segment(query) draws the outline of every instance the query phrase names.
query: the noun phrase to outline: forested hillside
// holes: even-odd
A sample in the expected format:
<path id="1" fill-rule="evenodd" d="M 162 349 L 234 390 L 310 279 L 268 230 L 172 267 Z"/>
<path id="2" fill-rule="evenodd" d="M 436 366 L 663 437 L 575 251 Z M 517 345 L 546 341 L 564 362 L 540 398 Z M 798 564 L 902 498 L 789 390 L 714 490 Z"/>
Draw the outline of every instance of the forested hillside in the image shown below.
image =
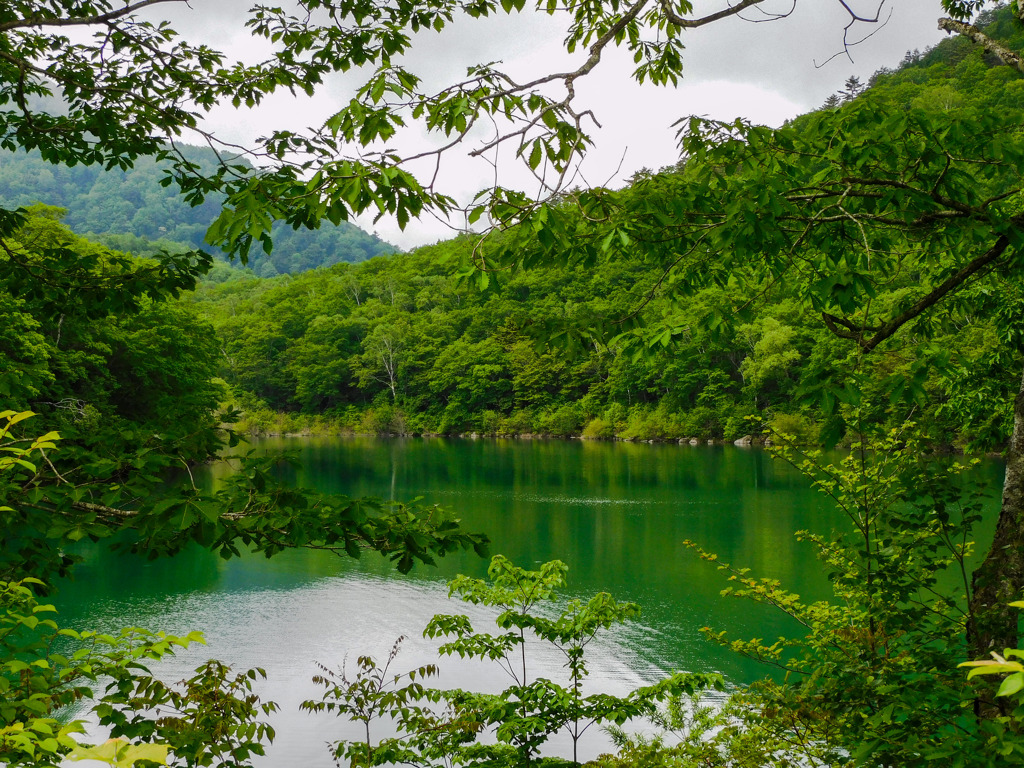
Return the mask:
<path id="1" fill-rule="evenodd" d="M 222 208 L 224 196 L 216 193 L 208 195 L 203 203 L 193 208 L 174 188 L 162 185 L 168 164 L 142 159 L 130 170 L 108 169 L 95 165 L 62 166 L 43 161 L 37 152 L 5 152 L 0 159 L 0 206 L 13 207 L 42 203 L 67 209 L 65 223 L 78 233 L 85 234 L 115 249 L 145 255 L 160 247 L 168 250 L 211 249 L 203 240 L 207 230 Z M 395 251 L 394 247 L 344 221 L 337 226 L 326 224 L 315 231 L 278 226 L 274 230 L 275 249 L 269 256 L 258 249 L 253 252 L 249 265 L 255 274 L 267 277 L 345 262 L 356 262 Z M 213 158 L 209 150 L 184 146 L 181 151 L 191 161 L 210 168 Z"/>
<path id="2" fill-rule="evenodd" d="M 777 293 L 770 304 L 738 311 L 728 289 L 708 288 L 675 310 L 691 316 L 693 325 L 670 339 L 655 339 L 645 355 L 619 341 L 546 346 L 535 337 L 601 320 L 629 318 L 656 289 L 658 275 L 641 260 L 586 268 L 537 268 L 495 282 L 484 292 L 457 279 L 459 259 L 468 257 L 473 241 L 465 238 L 394 257 L 267 280 L 240 276 L 219 284 L 206 283 L 194 294 L 202 315 L 216 327 L 223 344 L 222 375 L 235 387 L 253 430 L 351 429 L 357 431 L 575 435 L 626 439 L 735 438 L 763 430 L 762 420 L 773 428 L 814 443 L 825 421 L 813 391 L 824 368 L 841 363 L 847 351 L 795 297 Z M 1006 413 L 981 410 L 973 422 L 960 402 L 995 382 L 966 377 L 972 360 L 991 354 L 998 329 L 979 310 L 965 334 L 951 322 L 934 345 L 911 344 L 892 354 L 874 384 L 879 391 L 908 380 L 919 389 L 920 419 L 936 436 L 955 443 L 1006 439 Z M 944 362 L 939 373 L 922 375 L 924 357 Z M 656 297 L 643 311 L 662 312 L 669 303 Z M 710 315 L 722 319 L 714 332 L 702 329 Z M 976 297 L 981 307 L 991 286 L 979 286 Z M 276 420 L 269 411 L 292 413 L 291 419 Z"/>
<path id="3" fill-rule="evenodd" d="M 398 257 L 267 280 L 240 276 L 221 285 L 205 284 L 195 296 L 203 313 L 217 328 L 224 347 L 223 376 L 234 386 L 254 430 L 339 428 L 363 431 L 571 435 L 628 439 L 736 438 L 770 428 L 810 441 L 842 439 L 846 429 L 843 407 L 828 407 L 836 389 L 823 386 L 823 377 L 852 365 L 850 346 L 831 332 L 796 287 L 764 279 L 743 285 L 737 271 L 687 297 L 673 296 L 658 265 L 639 245 L 617 260 L 547 262 L 530 270 L 489 272 L 485 291 L 457 277 L 474 256 L 475 239 L 464 237 Z M 930 319 L 934 333 L 909 335 L 864 376 L 877 420 L 899 422 L 910 413 L 940 443 L 995 447 L 1008 437 L 1009 411 L 992 403 L 1007 403 L 1018 360 L 1001 346 L 999 324 L 994 315 L 995 296 L 1018 295 L 1019 289 L 993 277 L 976 282 L 957 304 Z M 1024 116 L 1024 77 L 961 38 L 952 38 L 924 53 L 908 53 L 897 70 L 877 72 L 866 92 L 835 98 L 836 109 L 864 108 L 888 114 L 914 109 L 966 115 L 997 111 L 1012 121 Z M 907 270 L 888 279 L 875 298 L 877 306 L 896 305 L 915 288 L 916 273 Z M 641 210 L 657 194 L 654 180 L 639 177 L 621 196 L 628 205 Z M 1008 15 L 983 17 L 992 33 L 1020 44 Z M 271 411 L 293 414 L 288 420 L 273 419 Z"/>

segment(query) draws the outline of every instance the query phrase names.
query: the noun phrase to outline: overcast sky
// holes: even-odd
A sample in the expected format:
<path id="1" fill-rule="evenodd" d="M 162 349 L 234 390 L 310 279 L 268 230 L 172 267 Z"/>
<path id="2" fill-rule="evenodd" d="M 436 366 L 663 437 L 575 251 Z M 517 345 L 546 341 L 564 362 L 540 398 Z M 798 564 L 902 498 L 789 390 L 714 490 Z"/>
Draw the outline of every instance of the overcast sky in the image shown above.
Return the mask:
<path id="1" fill-rule="evenodd" d="M 850 31 L 851 40 L 872 36 L 850 49 L 853 61 L 842 54 L 843 28 L 849 19 L 838 0 L 769 0 L 765 7 L 781 13 L 792 8 L 790 17 L 765 24 L 731 18 L 686 33 L 683 79 L 678 88 L 639 86 L 629 77 L 634 65 L 625 53 L 611 50 L 599 67 L 577 86 L 578 107 L 591 108 L 603 127 L 594 131 L 596 148 L 583 164 L 580 184 L 619 186 L 640 168 L 658 169 L 677 160 L 673 122 L 693 114 L 728 120 L 740 116 L 772 126 L 818 106 L 853 74 L 865 81 L 881 66 L 895 66 L 907 50 L 928 48 L 942 38 L 935 22 L 943 14 L 939 0 L 887 0 L 879 12 L 886 24 L 860 24 Z M 568 69 L 582 57 L 569 57 L 562 48 L 565 20 L 529 11 L 512 17 L 460 21 L 442 33 L 426 32 L 416 36 L 414 50 L 404 64 L 436 87 L 461 77 L 469 64 L 500 60 L 508 73 L 521 82 L 532 76 Z M 273 128 L 318 124 L 345 103 L 359 83 L 359 75 L 339 77 L 313 100 L 276 96 L 255 112 L 220 109 L 211 116 L 212 127 L 225 139 L 247 142 Z M 260 44 L 251 42 L 241 24 L 248 0 L 192 0 L 189 7 L 172 8 L 174 23 L 188 38 L 204 38 L 242 59 L 260 55 Z M 393 220 L 364 217 L 357 223 L 405 249 L 449 237 L 463 222 L 454 220 L 449 227 L 428 215 L 401 231 Z M 470 161 L 463 151 L 446 159 L 442 178 L 448 191 L 464 198 L 493 182 L 494 169 L 483 160 Z M 501 183 L 530 190 L 529 178 L 504 162 L 500 165 Z M 850 4 L 860 15 L 875 16 L 879 0 L 851 0 Z M 429 140 L 419 130 L 401 140 L 400 148 L 425 146 Z M 696 11 L 703 14 L 725 6 L 722 0 L 695 0 Z M 761 17 L 749 10 L 744 14 L 752 19 Z M 161 16 L 170 6 L 158 6 Z"/>

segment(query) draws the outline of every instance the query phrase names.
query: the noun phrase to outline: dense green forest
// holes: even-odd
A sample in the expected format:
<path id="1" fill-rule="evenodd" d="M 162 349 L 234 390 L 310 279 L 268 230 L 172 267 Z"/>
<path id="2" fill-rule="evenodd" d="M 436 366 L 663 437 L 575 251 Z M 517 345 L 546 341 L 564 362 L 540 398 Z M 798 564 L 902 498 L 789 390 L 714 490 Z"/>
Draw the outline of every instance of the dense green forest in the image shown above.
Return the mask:
<path id="1" fill-rule="evenodd" d="M 776 430 L 808 442 L 848 440 L 844 412 L 822 409 L 821 375 L 849 363 L 850 347 L 821 323 L 819 314 L 796 291 L 764 281 L 743 287 L 716 284 L 682 297 L 671 294 L 641 247 L 631 248 L 622 259 L 492 273 L 486 290 L 461 277 L 477 243 L 469 236 L 397 256 L 266 280 L 239 275 L 217 285 L 206 281 L 193 297 L 202 315 L 215 326 L 223 348 L 221 372 L 246 414 L 245 428 L 255 431 L 349 430 L 388 433 L 452 433 L 579 435 L 596 438 L 733 440 Z M 910 335 L 890 350 L 869 377 L 879 420 L 897 425 L 910 413 L 938 443 L 992 449 L 1003 444 L 1012 425 L 1008 403 L 1019 361 L 1001 350 L 994 298 L 1018 290 L 991 276 L 973 285 L 957 306 L 934 318 L 931 333 Z M 997 112 L 1011 122 L 1024 117 L 1024 77 L 962 38 L 950 38 L 925 53 L 908 52 L 898 69 L 877 72 L 866 93 L 857 88 L 834 102 L 857 102 L 883 113 L 920 109 L 930 113 L 967 115 Z M 918 276 L 907 270 L 880 288 L 877 303 L 897 302 L 913 288 Z M 641 319 L 662 317 L 671 310 L 675 330 L 638 337 L 626 333 Z M 990 27 L 1013 46 L 1024 41 L 1006 14 Z M 641 176 L 627 192 L 641 206 L 647 185 Z M 602 325 L 609 329 L 605 339 L 572 333 Z M 888 394 L 909 387 L 910 401 Z M 796 130 L 812 116 L 796 119 Z"/>
<path id="2" fill-rule="evenodd" d="M 394 433 L 413 432 L 574 435 L 643 439 L 736 438 L 761 429 L 746 417 L 764 416 L 774 428 L 815 442 L 822 416 L 815 403 L 799 396 L 822 367 L 843 359 L 844 350 L 794 298 L 784 296 L 744 318 L 708 331 L 697 322 L 710 314 L 731 312 L 730 295 L 721 289 L 707 289 L 686 302 L 684 310 L 694 316 L 693 330 L 635 359 L 636 348 L 614 343 L 547 347 L 537 343 L 536 336 L 564 323 L 628 317 L 654 289 L 658 277 L 641 260 L 586 268 L 542 268 L 523 272 L 482 292 L 458 279 L 459 264 L 474 245 L 468 238 L 420 249 L 410 254 L 269 280 L 244 277 L 202 285 L 193 297 L 203 318 L 213 323 L 223 344 L 222 375 L 234 388 L 250 430 L 295 431 L 312 428 Z M 932 374 L 919 384 L 930 405 L 924 417 L 939 432 L 957 441 L 977 438 L 980 432 L 944 407 L 959 392 L 954 361 L 944 375 Z M 924 350 L 912 345 L 893 358 L 879 385 L 905 378 Z M 952 331 L 941 341 L 968 356 L 985 353 L 984 348 Z M 995 332 L 982 321 L 977 341 Z M 1001 434 L 1006 414 L 991 414 Z M 645 309 L 656 312 L 664 304 L 656 299 Z M 294 413 L 277 419 L 273 412 Z"/>
<path id="3" fill-rule="evenodd" d="M 223 194 L 210 194 L 200 205 L 192 206 L 173 188 L 161 183 L 169 168 L 168 162 L 141 160 L 130 169 L 107 169 L 94 165 L 60 166 L 44 161 L 37 152 L 5 152 L 0 159 L 0 205 L 7 207 L 27 206 L 38 203 L 67 209 L 65 223 L 73 230 L 114 249 L 141 255 L 151 255 L 159 249 L 174 251 L 209 248 L 203 238 L 224 204 Z M 248 266 L 257 275 L 267 277 L 345 262 L 353 263 L 397 250 L 348 222 L 311 230 L 277 226 L 274 231 L 275 248 L 272 253 L 255 252 Z M 177 150 L 190 161 L 210 169 L 215 165 L 213 151 L 181 145 Z M 250 165 L 245 161 L 234 157 L 229 162 Z"/>
<path id="4" fill-rule="evenodd" d="M 83 236 L 78 210 L 41 206 L 0 208 L 0 762 L 12 766 L 60 765 L 69 757 L 95 757 L 113 765 L 247 766 L 273 742 L 272 704 L 252 691 L 262 672 L 206 662 L 185 682 L 161 681 L 154 661 L 201 638 L 132 628 L 111 634 L 64 626 L 46 597 L 80 562 L 74 542 L 102 542 L 156 559 L 198 546 L 226 558 L 306 547 L 350 557 L 373 551 L 404 572 L 462 548 L 484 556 L 490 543 L 440 507 L 327 494 L 286 483 L 272 458 L 240 449 L 233 425 L 408 432 L 534 433 L 636 438 L 729 437 L 774 428 L 779 456 L 796 464 L 846 519 L 832 535 L 797 534 L 820 557 L 832 594 L 814 603 L 688 542 L 679 542 L 721 569 L 731 595 L 769 605 L 795 620 L 790 637 L 741 639 L 709 627 L 709 638 L 779 673 L 733 691 L 722 708 L 699 705 L 719 677 L 681 673 L 621 697 L 583 695 L 586 647 L 597 633 L 637 614 L 605 593 L 541 609 L 564 586 L 565 566 L 555 561 L 528 571 L 495 556 L 487 581 L 457 577 L 451 591 L 498 614 L 498 634 L 478 633 L 465 615 L 436 616 L 425 629 L 449 653 L 504 663 L 512 681 L 501 693 L 431 689 L 432 665 L 392 679 L 386 662 L 361 658 L 354 677 L 317 676 L 322 696 L 302 706 L 349 715 L 366 726 L 366 740 L 332 743 L 333 756 L 356 765 L 578 766 L 575 744 L 590 724 L 612 726 L 617 752 L 594 763 L 610 768 L 816 766 L 999 766 L 1024 764 L 1024 669 L 1017 609 L 1024 606 L 1024 421 L 1021 272 L 1024 249 L 1024 9 L 978 0 L 945 0 L 940 25 L 955 37 L 876 76 L 864 92 L 853 81 L 824 108 L 778 129 L 692 117 L 680 126 L 680 157 L 620 189 L 567 189 L 541 202 L 499 187 L 477 198 L 470 220 L 488 216 L 496 231 L 398 255 L 267 278 L 219 268 L 203 252 L 154 249 L 135 236 L 194 243 L 199 232 L 158 217 L 100 243 Z M 306 0 L 301 18 L 282 8 L 253 8 L 245 24 L 269 53 L 257 63 L 240 63 L 138 14 L 160 2 L 20 0 L 0 9 L 0 146 L 45 160 L 55 192 L 83 169 L 112 168 L 108 183 L 135 187 L 123 170 L 169 163 L 171 185 L 187 202 L 221 201 L 205 237 L 243 259 L 292 229 L 320 228 L 372 211 L 407 224 L 424 210 L 451 211 L 456 201 L 408 171 L 400 154 L 374 151 L 409 122 L 456 146 L 496 114 L 525 128 L 505 135 L 528 168 L 566 174 L 589 143 L 573 90 L 610 45 L 634 55 L 636 79 L 670 86 L 682 75 L 682 35 L 760 5 L 746 0 L 700 18 L 688 2 L 538 4 L 537 13 L 567 14 L 566 49 L 588 49 L 588 64 L 546 81 L 569 91 L 561 102 L 486 65 L 436 92 L 398 62 L 420 29 L 442 30 L 459 13 L 473 18 L 523 11 L 525 2 L 350 4 Z M 184 134 L 208 138 L 201 119 L 217 105 L 254 106 L 278 90 L 322 94 L 330 74 L 370 77 L 324 124 L 303 132 L 280 128 L 255 141 L 267 166 L 204 167 L 167 151 Z M 955 444 L 1005 449 L 1005 483 L 992 542 L 971 561 L 981 496 L 939 449 Z M 569 687 L 527 675 L 527 635 L 565 657 Z M 79 747 L 83 721 L 65 715 L 70 704 L 86 705 L 113 740 L 94 749 Z M 215 459 L 232 468 L 213 490 L 196 486 L 190 468 Z M 545 757 L 545 742 L 558 731 L 570 734 L 573 756 Z M 796 443 L 849 444 L 836 459 L 797 452 Z M 652 739 L 613 728 L 641 716 L 660 730 Z M 369 720 L 389 719 L 397 735 L 374 742 Z M 57 94 L 67 109 L 47 113 L 33 99 Z M 63 35 L 65 27 L 98 29 L 95 37 Z"/>

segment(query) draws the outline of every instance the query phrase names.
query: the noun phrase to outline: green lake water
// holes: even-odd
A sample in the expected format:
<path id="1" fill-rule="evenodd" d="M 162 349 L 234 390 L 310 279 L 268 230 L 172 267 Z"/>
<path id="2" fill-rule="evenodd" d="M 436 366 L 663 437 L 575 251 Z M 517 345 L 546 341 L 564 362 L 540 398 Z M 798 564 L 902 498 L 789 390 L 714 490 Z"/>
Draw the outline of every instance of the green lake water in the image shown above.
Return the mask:
<path id="1" fill-rule="evenodd" d="M 641 620 L 613 631 L 593 647 L 591 689 L 622 693 L 669 670 L 720 671 L 737 684 L 763 676 L 767 671 L 706 641 L 699 630 L 707 625 L 745 637 L 773 638 L 797 630 L 786 618 L 749 601 L 720 597 L 726 577 L 683 544 L 688 539 L 757 576 L 772 577 L 809 599 L 828 595 L 827 580 L 810 547 L 795 540 L 797 529 L 827 534 L 845 522 L 798 471 L 756 449 L 576 441 L 460 439 L 283 438 L 260 441 L 260 449 L 294 451 L 303 468 L 288 471 L 296 483 L 332 492 L 438 503 L 457 512 L 466 528 L 487 533 L 495 551 L 526 567 L 558 557 L 570 566 L 568 597 L 586 597 L 600 590 L 641 605 Z M 399 635 L 407 637 L 398 663 L 400 670 L 435 661 L 434 644 L 422 639 L 421 628 L 434 613 L 468 613 L 480 629 L 490 618 L 484 610 L 447 600 L 446 580 L 461 572 L 483 577 L 487 563 L 471 554 L 449 556 L 436 568 L 419 566 L 403 577 L 377 556 L 354 561 L 323 552 L 295 551 L 268 560 L 259 555 L 226 561 L 197 548 L 172 559 L 151 562 L 93 547 L 74 581 L 62 586 L 58 601 L 67 623 L 82 628 L 111 629 L 132 624 L 172 632 L 204 631 L 208 645 L 191 649 L 157 668 L 166 679 L 179 680 L 208 656 L 241 666 L 263 666 L 270 678 L 260 693 L 282 705 L 274 722 L 279 735 L 262 766 L 333 765 L 324 743 L 350 732 L 331 716 L 300 713 L 298 703 L 317 694 L 310 681 L 320 662 L 333 667 L 364 654 L 385 655 Z M 444 663 L 439 686 L 493 690 L 505 684 L 496 668 L 477 662 Z M 561 673 L 558 658 L 532 648 L 538 673 L 555 679 Z M 988 461 L 975 471 L 995 493 L 1001 481 L 1002 465 Z M 598 733 L 584 748 L 588 758 L 608 746 Z M 223 468 L 207 467 L 201 482 L 213 484 Z M 984 546 L 989 526 L 982 526 L 978 538 Z"/>

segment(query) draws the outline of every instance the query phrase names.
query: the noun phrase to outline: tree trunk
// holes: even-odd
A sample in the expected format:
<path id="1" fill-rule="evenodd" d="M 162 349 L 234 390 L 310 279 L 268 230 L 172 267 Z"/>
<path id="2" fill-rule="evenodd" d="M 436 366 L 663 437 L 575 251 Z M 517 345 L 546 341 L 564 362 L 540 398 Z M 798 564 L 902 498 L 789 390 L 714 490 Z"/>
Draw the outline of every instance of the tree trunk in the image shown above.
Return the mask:
<path id="1" fill-rule="evenodd" d="M 1024 378 L 1014 402 L 1014 424 L 1012 437 L 1006 455 L 1006 471 L 1002 496 L 1002 504 L 992 545 L 983 563 L 973 574 L 973 594 L 970 602 L 971 616 L 968 632 L 968 640 L 972 658 L 979 659 L 988 656 L 992 650 L 1001 654 L 1005 648 L 1019 648 L 1017 611 L 1007 606 L 1009 602 L 1021 598 L 1024 587 Z"/>

